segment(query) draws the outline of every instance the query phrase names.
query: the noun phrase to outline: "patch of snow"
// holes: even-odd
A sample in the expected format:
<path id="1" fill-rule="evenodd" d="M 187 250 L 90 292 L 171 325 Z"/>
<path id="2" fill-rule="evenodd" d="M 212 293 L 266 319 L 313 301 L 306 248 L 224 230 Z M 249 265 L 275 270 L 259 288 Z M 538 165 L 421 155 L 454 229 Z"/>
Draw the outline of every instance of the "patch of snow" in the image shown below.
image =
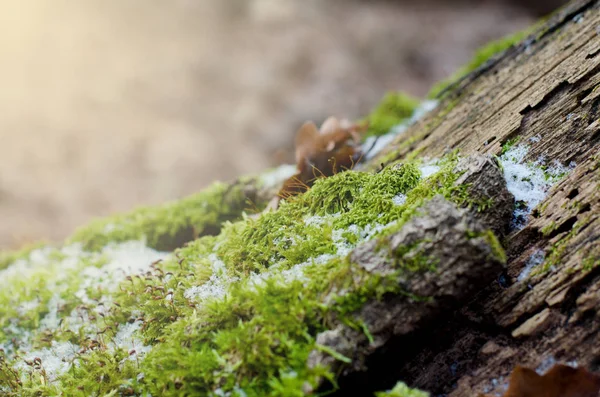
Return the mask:
<path id="1" fill-rule="evenodd" d="M 377 223 L 378 224 L 371 225 L 371 224 L 366 226 L 363 231 L 361 235 L 363 237 L 363 241 L 369 240 L 388 226 L 389 225 L 384 225 Z"/>
<path id="2" fill-rule="evenodd" d="M 532 270 L 543 262 L 545 258 L 545 254 L 543 250 L 537 249 L 529 258 L 525 266 L 517 278 L 519 282 L 524 280 L 528 278 Z"/>
<path id="3" fill-rule="evenodd" d="M 404 194 L 400 193 L 398 194 L 392 198 L 392 202 L 396 205 L 399 206 L 403 205 L 406 201 L 407 196 Z"/>
<path id="4" fill-rule="evenodd" d="M 438 165 L 439 160 L 437 159 L 433 159 L 426 161 L 418 167 L 421 173 L 421 179 L 425 179 L 438 172 L 439 172 L 440 168 Z"/>
<path id="5" fill-rule="evenodd" d="M 319 227 L 324 225 L 324 224 L 328 222 L 328 218 L 316 215 L 315 215 L 307 217 L 304 220 L 305 225 L 310 226 L 315 226 Z"/>
<path id="6" fill-rule="evenodd" d="M 548 356 L 550 357 L 545 358 L 536 369 L 536 371 L 539 375 L 543 375 L 549 370 L 556 364 L 557 364 L 557 360 L 552 356 Z"/>
<path id="7" fill-rule="evenodd" d="M 58 252 L 66 257 L 57 265 L 62 270 L 58 275 L 57 279 L 61 279 L 61 276 L 65 277 L 66 271 L 76 267 L 84 253 L 81 248 L 81 244 L 75 244 L 63 247 L 59 252 L 55 248 L 47 247 L 37 249 L 31 252 L 27 258 L 17 260 L 5 269 L 0 270 L 0 287 L 10 284 L 14 278 L 20 280 L 28 278 L 41 269 L 46 270 L 50 266 L 57 263 L 52 258 L 52 254 Z"/>
<path id="8" fill-rule="evenodd" d="M 544 164 L 545 160 L 543 157 L 534 163 L 525 163 L 524 160 L 529 150 L 527 146 L 523 145 L 518 145 L 510 149 L 499 158 L 503 168 L 508 190 L 513 194 L 518 204 L 514 213 L 513 226 L 518 228 L 522 228 L 526 222 L 527 217 L 532 211 L 534 207 L 544 200 L 550 189 L 554 184 L 560 180 L 562 176 L 574 168 L 575 164 L 570 164 L 568 168 L 555 161 L 552 165 L 547 168 L 545 172 L 541 168 Z"/>
<path id="9" fill-rule="evenodd" d="M 368 152 L 365 156 L 365 160 L 369 160 L 373 158 L 378 154 L 398 136 L 406 131 L 407 128 L 418 121 L 425 115 L 436 107 L 439 101 L 431 100 L 425 100 L 414 110 L 412 116 L 406 121 L 392 128 L 387 134 L 376 137 L 371 136 L 364 140 L 363 146 Z"/>
<path id="10" fill-rule="evenodd" d="M 421 175 L 423 179 L 427 178 L 436 173 L 440 171 L 440 167 L 436 165 L 426 165 L 422 167 L 420 167 Z"/>
<path id="11" fill-rule="evenodd" d="M 144 345 L 137 335 L 141 327 L 142 323 L 141 321 L 137 321 L 130 323 L 120 324 L 117 332 L 113 339 L 108 344 L 109 348 L 114 351 L 114 350 L 119 348 L 128 352 L 130 360 L 135 360 L 141 357 L 150 351 L 152 347 Z"/>
<path id="12" fill-rule="evenodd" d="M 49 310 L 41 320 L 37 329 L 23 329 L 19 327 L 19 319 L 15 319 L 1 331 L 10 341 L 2 345 L 8 356 L 14 356 L 13 367 L 25 374 L 34 370 L 45 371 L 46 375 L 45 381 L 50 383 L 70 368 L 80 348 L 73 343 L 52 341 L 50 348 L 33 350 L 30 342 L 34 337 L 45 330 L 55 331 L 60 328 L 68 329 L 77 334 L 83 330 L 84 335 L 93 336 L 98 329 L 98 321 L 94 321 L 93 316 L 98 320 L 107 314 L 112 302 L 111 294 L 127 276 L 146 272 L 156 260 L 167 258 L 168 253 L 160 252 L 147 247 L 144 243 L 135 241 L 119 244 L 113 244 L 106 247 L 99 253 L 84 252 L 80 244 L 74 244 L 63 248 L 59 251 L 50 247 L 34 251 L 25 259 L 16 262 L 0 273 L 0 290 L 5 282 L 7 286 L 14 278 L 25 280 L 42 276 L 47 277 L 44 288 L 49 292 L 49 300 L 39 299 L 21 303 L 17 310 L 23 315 L 41 305 Z M 139 322 L 120 326 L 112 343 L 116 347 L 127 349 L 131 359 L 137 359 L 139 355 L 147 352 L 151 348 L 143 345 L 135 334 L 140 326 Z M 70 293 L 75 286 L 74 298 L 78 298 L 82 304 L 73 309 L 70 314 L 61 314 L 66 301 L 61 297 L 66 293 Z M 87 293 L 91 290 L 101 293 L 98 299 L 90 299 Z M 34 358 L 36 363 L 33 367 L 24 361 L 33 362 Z M 94 265 L 89 265 L 89 258 Z"/>
<path id="13" fill-rule="evenodd" d="M 0 287 L 6 283 L 10 283 L 14 277 L 20 277 L 18 278 L 26 277 L 33 270 L 48 263 L 49 256 L 53 249 L 49 247 L 44 247 L 32 251 L 27 259 L 18 259 L 6 268 L 0 271 Z"/>
<path id="14" fill-rule="evenodd" d="M 487 394 L 494 391 L 494 396 L 500 397 L 507 391 L 508 387 L 508 381 L 505 377 L 501 376 L 500 377 L 491 379 L 488 385 L 483 388 L 483 392 Z"/>
<path id="15" fill-rule="evenodd" d="M 332 239 L 336 248 L 335 257 L 344 257 L 348 255 L 353 248 L 353 244 L 352 246 L 343 235 L 348 232 L 355 234 L 360 234 L 353 231 L 340 229 L 336 229 L 332 231 Z"/>
<path id="16" fill-rule="evenodd" d="M 57 377 L 69 370 L 77 354 L 79 347 L 69 342 L 60 342 L 52 341 L 50 348 L 45 348 L 29 352 L 24 355 L 23 359 L 18 361 L 15 366 L 15 369 L 24 370 L 31 368 L 25 361 L 32 362 L 37 359 L 41 360 L 41 367 L 46 373 L 47 378 L 46 381 L 50 383 L 56 380 Z"/>
<path id="17" fill-rule="evenodd" d="M 269 189 L 277 187 L 283 183 L 286 180 L 294 175 L 297 171 L 297 167 L 294 165 L 281 165 L 275 169 L 265 173 L 260 178 L 263 187 Z"/>
<path id="18" fill-rule="evenodd" d="M 228 286 L 232 283 L 239 280 L 237 277 L 228 277 L 226 269 L 226 265 L 213 252 L 208 258 L 211 263 L 212 273 L 208 281 L 200 285 L 189 288 L 184 292 L 184 297 L 195 302 L 200 302 L 207 299 L 212 298 L 222 299 L 226 295 Z"/>
<path id="19" fill-rule="evenodd" d="M 52 331 L 59 329 L 60 320 L 58 314 L 60 307 L 66 303 L 58 294 L 53 295 L 47 303 L 48 312 L 40 322 L 41 329 L 48 329 Z"/>
<path id="20" fill-rule="evenodd" d="M 387 134 L 376 137 L 377 136 L 370 136 L 365 139 L 363 146 L 368 152 L 364 155 L 365 160 L 370 160 L 376 156 L 395 139 L 396 136 L 401 134 L 404 130 L 393 129 L 392 131 Z"/>
<path id="21" fill-rule="evenodd" d="M 436 108 L 439 102 L 436 100 L 424 100 L 415 110 L 412 115 L 409 121 L 410 124 L 413 124 L 421 119 L 428 113 Z"/>
<path id="22" fill-rule="evenodd" d="M 113 232 L 117 230 L 118 229 L 117 225 L 110 223 L 111 224 L 106 224 L 104 228 L 104 233 L 106 233 L 108 234 Z"/>
<path id="23" fill-rule="evenodd" d="M 309 281 L 305 274 L 305 269 L 311 265 L 322 265 L 336 258 L 341 258 L 346 256 L 360 243 L 370 239 L 376 234 L 385 228 L 385 225 L 375 224 L 361 228 L 356 225 L 351 225 L 345 229 L 334 229 L 332 232 L 332 238 L 336 251 L 332 253 L 323 254 L 309 259 L 302 263 L 297 264 L 288 269 L 282 270 L 281 263 L 277 263 L 270 266 L 268 270 L 251 275 L 248 282 L 251 287 L 255 288 L 264 285 L 265 281 L 277 274 L 283 276 L 284 282 L 289 283 L 293 281 L 301 281 L 305 283 Z M 357 243 L 351 244 L 343 235 L 347 233 L 352 233 L 358 237 Z"/>
<path id="24" fill-rule="evenodd" d="M 24 302 L 23 302 L 17 307 L 17 311 L 20 315 L 24 315 L 30 311 L 35 309 L 39 306 L 40 302 L 37 298 L 30 301 Z"/>
<path id="25" fill-rule="evenodd" d="M 127 276 L 141 273 L 148 270 L 155 261 L 162 260 L 166 258 L 169 254 L 165 252 L 160 252 L 150 248 L 140 241 L 131 241 L 124 243 L 107 245 L 101 252 L 109 259 L 108 263 L 99 268 L 95 266 L 89 266 L 83 269 L 80 273 L 81 282 L 79 291 L 74 294 L 85 304 L 92 304 L 96 302 L 87 296 L 87 289 L 91 288 L 105 292 L 111 292 L 115 290 L 121 281 L 125 280 Z"/>
<path id="26" fill-rule="evenodd" d="M 539 375 L 543 375 L 548 372 L 551 368 L 558 364 L 561 364 L 560 362 L 556 360 L 556 358 L 552 356 L 549 356 L 544 359 L 536 369 L 536 371 Z M 576 360 L 572 360 L 562 364 L 564 365 L 574 368 L 578 368 L 578 363 Z"/>
<path id="27" fill-rule="evenodd" d="M 30 343 L 32 338 L 32 334 L 30 330 L 19 327 L 17 323 L 16 319 L 11 319 L 9 324 L 2 330 L 6 337 L 6 343 L 0 345 L 0 349 L 1 347 L 10 359 L 19 349 L 30 349 Z"/>

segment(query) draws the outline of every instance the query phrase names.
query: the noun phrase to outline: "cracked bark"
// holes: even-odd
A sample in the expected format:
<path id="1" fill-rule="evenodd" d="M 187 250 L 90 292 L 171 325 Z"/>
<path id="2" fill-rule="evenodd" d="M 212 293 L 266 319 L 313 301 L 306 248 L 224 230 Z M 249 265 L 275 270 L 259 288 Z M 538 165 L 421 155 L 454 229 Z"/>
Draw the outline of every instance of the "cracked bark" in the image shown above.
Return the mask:
<path id="1" fill-rule="evenodd" d="M 406 362 L 390 367 L 389 359 L 378 379 L 384 387 L 393 385 L 393 380 L 403 380 L 411 386 L 429 391 L 434 395 L 467 396 L 494 392 L 494 385 L 507 377 L 514 365 L 519 364 L 535 368 L 549 358 L 562 362 L 575 362 L 594 371 L 600 370 L 600 227 L 600 26 L 600 1 L 575 1 L 556 13 L 546 24 L 522 43 L 493 59 L 452 87 L 434 112 L 407 131 L 387 151 L 397 150 L 399 160 L 415 149 L 422 156 L 437 157 L 457 148 L 464 155 L 483 154 L 500 155 L 502 144 L 517 137 L 530 148 L 526 160 L 534 161 L 542 156 L 551 161 L 576 164 L 574 171 L 553 188 L 545 200 L 535 210 L 525 228 L 508 235 L 504 240 L 509 260 L 503 283 L 492 282 L 450 319 L 418 338 L 433 341 Z M 555 264 L 552 269 L 520 282 L 516 279 L 531 255 L 541 249 Z M 544 234 L 541 229 L 553 225 L 551 232 Z"/>

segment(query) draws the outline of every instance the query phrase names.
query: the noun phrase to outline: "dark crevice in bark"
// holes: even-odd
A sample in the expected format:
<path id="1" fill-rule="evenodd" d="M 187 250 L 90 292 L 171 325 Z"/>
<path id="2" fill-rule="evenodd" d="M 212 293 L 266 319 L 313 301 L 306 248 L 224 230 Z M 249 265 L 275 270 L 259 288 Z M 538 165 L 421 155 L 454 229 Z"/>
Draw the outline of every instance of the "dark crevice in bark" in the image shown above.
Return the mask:
<path id="1" fill-rule="evenodd" d="M 550 25 L 538 39 L 538 41 L 544 38 L 561 29 L 566 24 L 571 22 L 573 18 L 582 13 L 586 11 L 596 5 L 596 1 L 585 1 L 579 2 L 572 3 L 563 8 L 556 18 L 556 20 L 550 23 Z"/>
<path id="2" fill-rule="evenodd" d="M 567 81 L 561 81 L 558 85 L 546 94 L 544 96 L 539 102 L 533 105 L 529 105 L 520 111 L 520 115 L 526 116 L 529 112 L 540 109 L 544 107 L 554 98 L 564 93 L 562 92 L 571 89 L 571 84 Z"/>
<path id="3" fill-rule="evenodd" d="M 551 239 L 561 234 L 566 233 L 567 233 L 572 230 L 573 227 L 577 221 L 577 218 L 578 217 L 574 216 L 569 218 L 562 223 L 554 230 L 548 235 L 548 239 Z"/>

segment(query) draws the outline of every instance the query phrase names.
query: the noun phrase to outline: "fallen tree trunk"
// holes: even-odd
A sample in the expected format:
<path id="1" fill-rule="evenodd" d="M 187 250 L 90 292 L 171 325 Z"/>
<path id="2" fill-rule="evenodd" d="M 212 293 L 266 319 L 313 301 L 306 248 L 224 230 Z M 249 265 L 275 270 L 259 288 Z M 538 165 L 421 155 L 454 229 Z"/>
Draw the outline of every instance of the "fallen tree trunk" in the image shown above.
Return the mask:
<path id="1" fill-rule="evenodd" d="M 600 303 L 600 76 L 600 1 L 576 1 L 558 12 L 543 26 L 521 43 L 489 61 L 448 90 L 436 110 L 402 135 L 375 164 L 407 157 L 415 153 L 424 157 L 439 157 L 450 150 L 459 149 L 462 154 L 484 153 L 498 155 L 515 143 L 527 146 L 525 161 L 535 162 L 539 159 L 571 165 L 575 169 L 553 188 L 543 202 L 535 208 L 527 224 L 521 229 L 514 230 L 503 242 L 508 254 L 508 270 L 500 282 L 492 283 L 448 323 L 421 337 L 434 342 L 401 368 L 387 369 L 387 374 L 379 376 L 393 386 L 392 379 L 401 379 L 411 386 L 430 391 L 433 395 L 470 396 L 480 393 L 502 392 L 506 378 L 515 364 L 522 364 L 535 368 L 556 361 L 576 363 L 594 370 L 600 369 L 600 320 L 597 315 Z M 522 273 L 526 266 L 539 264 L 531 276 Z"/>
<path id="2" fill-rule="evenodd" d="M 532 35 L 442 91 L 439 105 L 414 125 L 393 128 L 383 141 L 393 140 L 380 155 L 362 163 L 359 169 L 319 179 L 306 193 L 284 201 L 277 211 L 259 211 L 296 169 L 287 167 L 229 184 L 218 184 L 187 199 L 102 220 L 78 231 L 63 248 L 41 248 L 0 259 L 0 395 L 146 395 L 283 396 L 311 395 L 325 391 L 341 395 L 365 395 L 392 388 L 399 381 L 437 395 L 468 396 L 484 393 L 501 396 L 512 368 L 518 364 L 542 371 L 556 362 L 582 365 L 596 373 L 600 368 L 600 265 L 600 67 L 600 1 L 578 1 L 558 12 Z M 382 132 L 401 121 L 393 109 L 406 109 L 406 101 L 391 94 L 369 118 Z M 400 384 L 391 396 L 417 393 Z"/>

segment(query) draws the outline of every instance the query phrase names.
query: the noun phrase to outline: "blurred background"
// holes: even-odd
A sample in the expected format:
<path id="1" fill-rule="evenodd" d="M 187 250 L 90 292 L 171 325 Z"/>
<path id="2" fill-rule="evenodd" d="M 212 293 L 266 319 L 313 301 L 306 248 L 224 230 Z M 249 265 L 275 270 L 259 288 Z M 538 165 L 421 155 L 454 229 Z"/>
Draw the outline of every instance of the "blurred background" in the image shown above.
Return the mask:
<path id="1" fill-rule="evenodd" d="M 563 1 L 525 0 L 423 0 L 419 1 L 295 0 L 0 0 L 0 248 L 13 248 L 38 239 L 60 240 L 91 218 L 129 209 L 142 204 L 155 204 L 196 192 L 214 180 L 226 180 L 293 160 L 292 141 L 296 128 L 305 120 L 321 121 L 329 115 L 352 118 L 362 117 L 388 90 L 402 90 L 423 97 L 433 83 L 446 77 L 468 60 L 475 49 L 491 40 L 523 28 L 559 5 Z"/>

